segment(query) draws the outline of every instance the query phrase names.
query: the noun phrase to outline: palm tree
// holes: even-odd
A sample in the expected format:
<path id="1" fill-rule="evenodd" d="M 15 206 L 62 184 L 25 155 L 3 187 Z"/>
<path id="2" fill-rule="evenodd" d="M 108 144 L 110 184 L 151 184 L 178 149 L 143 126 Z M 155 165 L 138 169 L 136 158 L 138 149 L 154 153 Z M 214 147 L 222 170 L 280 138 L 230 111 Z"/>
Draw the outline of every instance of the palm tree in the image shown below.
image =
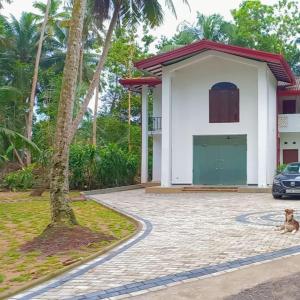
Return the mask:
<path id="1" fill-rule="evenodd" d="M 152 28 L 163 23 L 163 10 L 158 0 L 143 0 L 145 1 L 137 0 L 125 1 L 119 0 L 115 1 L 107 0 L 95 0 L 95 7 L 94 14 L 101 22 L 109 17 L 109 13 L 112 9 L 113 12 L 103 45 L 102 54 L 99 60 L 92 80 L 81 107 L 76 117 L 72 123 L 72 126 L 69 137 L 71 141 L 87 109 L 89 103 L 94 93 L 95 88 L 99 81 L 107 56 L 110 46 L 114 30 L 116 26 L 119 17 L 128 18 L 132 18 L 137 22 L 143 20 L 147 20 Z M 165 0 L 166 7 L 171 10 L 176 17 L 176 11 L 172 0 Z M 182 0 L 182 1 L 188 5 L 188 0 Z M 133 12 L 131 14 L 131 7 Z M 134 25 L 134 22 L 130 23 Z"/>
<path id="2" fill-rule="evenodd" d="M 74 0 L 73 3 L 72 18 L 70 24 L 65 64 L 63 74 L 61 91 L 57 117 L 57 121 L 54 142 L 54 152 L 52 160 L 51 169 L 50 194 L 51 196 L 51 225 L 64 224 L 69 224 L 73 225 L 78 224 L 74 213 L 67 201 L 68 186 L 68 168 L 69 146 L 69 130 L 72 119 L 74 104 L 80 54 L 80 45 L 82 34 L 86 5 L 86 0 Z"/>
<path id="3" fill-rule="evenodd" d="M 12 0 L 0 0 L 0 9 L 4 8 L 3 7 L 3 3 L 8 3 L 8 4 L 12 3 Z"/>
<path id="4" fill-rule="evenodd" d="M 120 0 L 111 1 L 109 0 L 95 0 L 95 8 L 94 13 L 101 24 L 108 17 L 111 10 L 112 15 L 103 46 L 102 53 L 97 65 L 96 70 L 83 103 L 74 121 L 72 122 L 73 109 L 80 56 L 80 46 L 82 39 L 82 34 L 86 9 L 86 0 L 73 0 L 72 18 L 70 23 L 66 59 L 63 75 L 61 93 L 58 111 L 54 147 L 54 153 L 51 168 L 51 225 L 62 224 L 78 224 L 74 213 L 67 201 L 67 184 L 68 164 L 69 146 L 76 131 L 78 126 L 81 121 L 96 87 L 99 83 L 101 73 L 103 69 L 110 46 L 113 33 L 119 17 L 127 17 L 129 10 L 129 2 Z M 140 20 L 143 18 L 148 20 L 152 27 L 161 24 L 163 20 L 163 11 L 161 6 L 157 0 L 132 0 L 132 7 L 136 18 Z M 166 5 L 175 13 L 174 3 L 170 0 L 166 0 Z M 187 0 L 182 1 L 187 2 Z"/>
<path id="5" fill-rule="evenodd" d="M 21 167 L 25 166 L 18 152 L 18 149 L 26 147 L 32 151 L 36 151 L 36 152 L 40 153 L 40 150 L 37 145 L 30 140 L 25 137 L 17 132 L 4 127 L 0 126 L 0 136 L 5 139 L 8 143 L 5 144 L 8 144 L 5 150 L 4 149 L 5 153 L 0 155 L 1 159 L 8 160 L 7 155 L 8 157 L 8 153 L 12 151 Z"/>
<path id="6" fill-rule="evenodd" d="M 13 59 L 17 59 L 23 63 L 33 63 L 36 51 L 36 46 L 39 36 L 36 21 L 34 15 L 30 13 L 23 12 L 18 20 L 13 16 L 11 16 L 12 21 L 8 24 L 9 28 L 7 28 L 7 34 L 11 35 L 11 39 L 13 40 L 12 47 L 7 49 L 6 55 L 10 55 Z"/>
<path id="7" fill-rule="evenodd" d="M 4 19 L 2 17 L 0 21 L 3 25 L 0 47 L 0 82 L 1 86 L 0 93 L 0 101 L 1 105 L 0 116 L 0 121 L 5 120 L 5 126 L 22 134 L 26 132 L 26 128 L 25 128 L 28 105 L 28 100 L 30 93 L 30 79 L 32 75 L 32 64 L 33 64 L 36 51 L 36 45 L 39 37 L 34 15 L 29 13 L 23 13 L 18 21 L 13 15 L 10 23 Z M 11 118 L 7 118 L 7 116 L 11 116 Z"/>
<path id="8" fill-rule="evenodd" d="M 4 48 L 9 46 L 9 40 L 7 36 L 6 37 L 6 32 L 8 25 L 9 27 L 8 22 L 6 18 L 4 16 L 0 15 L 0 48 L 2 47 Z"/>
<path id="9" fill-rule="evenodd" d="M 182 24 L 182 30 L 190 33 L 194 38 L 194 40 L 206 39 L 214 41 L 224 42 L 228 42 L 228 29 L 229 23 L 225 21 L 221 15 L 217 14 L 206 16 L 202 14 L 198 13 L 197 18 L 196 24 L 192 25 L 185 23 Z"/>
<path id="10" fill-rule="evenodd" d="M 97 84 L 95 92 L 95 100 L 94 107 L 93 118 L 92 135 L 92 144 L 96 146 L 97 142 L 96 137 L 97 139 L 97 117 L 98 111 L 99 93 L 99 87 Z"/>
<path id="11" fill-rule="evenodd" d="M 27 137 L 31 142 L 32 138 L 32 128 L 34 103 L 35 99 L 37 82 L 38 78 L 39 65 L 42 51 L 42 48 L 44 37 L 46 26 L 48 19 L 49 9 L 50 11 L 51 0 L 48 0 L 45 12 L 44 20 L 42 24 L 41 29 L 38 45 L 37 53 L 36 55 L 35 64 L 32 82 L 31 92 L 29 102 L 29 106 L 27 124 Z M 28 166 L 31 162 L 31 155 L 29 151 L 27 151 L 26 158 L 26 162 Z"/>
<path id="12" fill-rule="evenodd" d="M 224 43 L 234 43 L 233 41 L 235 38 L 235 27 L 232 23 L 225 21 L 221 15 L 217 14 L 206 16 L 197 12 L 197 20 L 193 25 L 185 21 L 181 23 L 178 27 L 178 32 L 171 40 L 167 40 L 165 45 L 161 46 L 160 52 L 164 52 L 172 50 L 178 48 L 196 41 L 204 39 L 211 40 Z"/>
<path id="13" fill-rule="evenodd" d="M 51 0 L 46 27 L 47 40 L 45 42 L 53 39 L 57 39 L 60 43 L 66 39 L 66 30 L 65 30 L 68 26 L 70 18 L 70 13 L 68 9 L 61 10 L 62 0 Z M 35 16 L 38 21 L 38 25 L 41 26 L 44 21 L 44 17 L 47 11 L 48 5 L 42 2 L 34 2 L 32 6 L 39 11 L 39 14 L 35 14 Z"/>

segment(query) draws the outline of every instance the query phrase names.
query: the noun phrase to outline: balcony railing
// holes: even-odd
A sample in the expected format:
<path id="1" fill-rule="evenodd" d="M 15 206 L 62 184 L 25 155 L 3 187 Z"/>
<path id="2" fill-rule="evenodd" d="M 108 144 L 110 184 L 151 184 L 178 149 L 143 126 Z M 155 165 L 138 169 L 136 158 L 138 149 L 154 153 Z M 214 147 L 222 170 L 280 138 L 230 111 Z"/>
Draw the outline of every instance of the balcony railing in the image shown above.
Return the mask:
<path id="1" fill-rule="evenodd" d="M 150 117 L 149 120 L 149 132 L 157 132 L 161 131 L 162 127 L 162 117 Z"/>
<path id="2" fill-rule="evenodd" d="M 278 126 L 279 132 L 300 132 L 300 114 L 279 114 L 278 117 Z"/>

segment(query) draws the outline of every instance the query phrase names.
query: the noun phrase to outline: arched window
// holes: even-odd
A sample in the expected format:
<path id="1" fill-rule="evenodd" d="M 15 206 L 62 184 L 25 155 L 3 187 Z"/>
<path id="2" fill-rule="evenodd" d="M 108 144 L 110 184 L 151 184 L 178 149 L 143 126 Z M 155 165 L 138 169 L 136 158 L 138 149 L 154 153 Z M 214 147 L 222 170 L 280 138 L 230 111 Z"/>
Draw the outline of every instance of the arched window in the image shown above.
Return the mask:
<path id="1" fill-rule="evenodd" d="M 239 122 L 239 90 L 235 84 L 228 82 L 220 82 L 213 85 L 209 92 L 209 123 L 224 123 Z"/>

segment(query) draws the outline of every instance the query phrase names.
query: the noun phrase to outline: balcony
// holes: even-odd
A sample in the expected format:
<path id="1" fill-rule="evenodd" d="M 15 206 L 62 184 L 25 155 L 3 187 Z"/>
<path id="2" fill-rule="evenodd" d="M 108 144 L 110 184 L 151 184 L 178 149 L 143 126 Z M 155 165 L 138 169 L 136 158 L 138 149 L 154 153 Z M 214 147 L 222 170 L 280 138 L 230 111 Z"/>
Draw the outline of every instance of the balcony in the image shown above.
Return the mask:
<path id="1" fill-rule="evenodd" d="M 149 134 L 161 134 L 162 124 L 162 117 L 149 117 L 149 126 L 148 128 Z"/>
<path id="2" fill-rule="evenodd" d="M 279 132 L 300 132 L 300 114 L 279 114 L 278 117 L 278 126 Z"/>

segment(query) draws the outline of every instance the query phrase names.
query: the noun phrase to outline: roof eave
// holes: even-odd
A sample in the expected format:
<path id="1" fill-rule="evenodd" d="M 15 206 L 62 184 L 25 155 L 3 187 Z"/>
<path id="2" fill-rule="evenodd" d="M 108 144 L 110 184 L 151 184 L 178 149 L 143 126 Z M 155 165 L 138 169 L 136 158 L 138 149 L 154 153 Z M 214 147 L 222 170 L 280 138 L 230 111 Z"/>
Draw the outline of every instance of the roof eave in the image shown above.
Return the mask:
<path id="1" fill-rule="evenodd" d="M 216 42 L 206 40 L 202 40 L 180 48 L 161 54 L 149 58 L 135 63 L 135 67 L 141 70 L 144 70 L 152 67 L 161 66 L 169 61 L 177 59 L 185 56 L 199 53 L 204 51 L 211 50 L 219 51 L 225 53 L 240 56 L 251 59 L 262 61 L 269 63 L 277 64 L 281 65 L 287 78 L 289 79 L 289 84 L 294 85 L 296 81 L 295 77 L 286 61 L 282 55 L 242 47 L 230 45 L 221 44 Z M 276 74 L 273 75 L 276 77 Z"/>

